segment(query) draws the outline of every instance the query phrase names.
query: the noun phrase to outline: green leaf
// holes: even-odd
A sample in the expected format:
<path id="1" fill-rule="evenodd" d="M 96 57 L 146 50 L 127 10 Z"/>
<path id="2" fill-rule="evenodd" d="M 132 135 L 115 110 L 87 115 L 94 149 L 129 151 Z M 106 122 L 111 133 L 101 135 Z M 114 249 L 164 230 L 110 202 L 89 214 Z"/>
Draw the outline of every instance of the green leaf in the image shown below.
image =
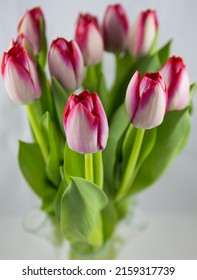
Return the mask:
<path id="1" fill-rule="evenodd" d="M 60 178 L 59 169 L 62 158 L 62 154 L 63 150 L 62 148 L 60 135 L 57 132 L 54 124 L 52 121 L 48 112 L 46 112 L 42 118 L 41 121 L 41 125 L 44 129 L 45 133 L 45 135 L 47 134 L 48 141 L 49 145 L 49 157 L 47 162 L 46 169 L 47 175 L 48 177 L 54 185 L 58 187 L 60 182 Z"/>
<path id="2" fill-rule="evenodd" d="M 57 80 L 53 77 L 52 76 L 51 90 L 52 90 L 55 106 L 55 108 L 59 124 L 62 131 L 64 134 L 63 122 L 62 120 L 63 116 L 63 112 L 67 101 L 69 97 L 69 93 L 65 91 L 65 90 Z"/>
<path id="3" fill-rule="evenodd" d="M 114 175 L 114 169 L 116 161 L 117 150 L 118 144 L 125 131 L 129 124 L 129 118 L 126 109 L 125 103 L 123 103 L 117 110 L 114 115 L 109 129 L 109 134 L 107 146 L 103 153 L 104 163 L 104 170 L 105 178 L 109 185 Z"/>
<path id="4" fill-rule="evenodd" d="M 107 204 L 107 198 L 104 192 L 101 190 L 94 184 L 81 178 L 76 177 L 72 177 L 69 185 L 66 189 L 63 196 L 62 200 L 61 217 L 61 226 L 65 236 L 72 244 L 80 242 L 91 243 L 90 238 L 95 229 L 97 220 L 99 218 L 100 212 Z"/>
<path id="5" fill-rule="evenodd" d="M 55 195 L 56 191 L 52 186 L 47 179 L 46 173 L 45 170 L 45 163 L 39 148 L 38 144 L 34 143 L 27 143 L 19 141 L 19 146 L 18 159 L 20 168 L 23 175 L 30 186 L 35 193 L 42 199 L 43 203 L 43 208 L 47 211 L 51 211 L 54 200 Z"/>
<path id="6" fill-rule="evenodd" d="M 169 57 L 170 56 L 172 41 L 172 39 L 158 51 L 158 55 L 160 62 L 161 67 L 163 66 Z"/>
<path id="7" fill-rule="evenodd" d="M 60 183 L 57 194 L 56 193 L 55 204 L 55 214 L 58 220 L 59 221 L 60 221 L 61 213 L 61 203 L 62 197 L 68 185 L 66 181 L 64 176 L 63 169 L 61 166 L 60 168 L 61 181 Z"/>
<path id="8" fill-rule="evenodd" d="M 131 189 L 131 194 L 136 193 L 142 190 L 155 182 L 164 172 L 172 161 L 181 151 L 186 144 L 190 131 L 190 117 L 188 108 L 181 111 L 176 111 L 168 112 L 163 122 L 157 129 L 157 136 L 154 147 L 151 152 L 145 160 L 142 165 L 137 174 Z"/>
<path id="9" fill-rule="evenodd" d="M 64 165 L 63 167 L 64 171 L 64 175 L 68 184 L 70 183 L 70 177 L 72 176 L 76 177 L 80 177 L 84 178 L 85 177 L 84 160 L 84 155 L 76 152 L 70 149 L 66 142 L 64 152 Z"/>

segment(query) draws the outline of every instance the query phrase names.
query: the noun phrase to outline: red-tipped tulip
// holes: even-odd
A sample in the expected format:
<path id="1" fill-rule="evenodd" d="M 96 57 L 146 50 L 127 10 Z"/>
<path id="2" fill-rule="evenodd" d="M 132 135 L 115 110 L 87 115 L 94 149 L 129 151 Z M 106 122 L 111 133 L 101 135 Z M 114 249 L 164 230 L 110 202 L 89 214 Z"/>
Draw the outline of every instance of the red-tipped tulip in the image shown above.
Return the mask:
<path id="1" fill-rule="evenodd" d="M 2 59 L 1 68 L 2 74 L 6 89 L 10 97 L 14 102 L 22 104 L 27 104 L 31 103 L 41 95 L 41 90 L 38 76 L 34 62 L 23 47 L 15 45 L 6 53 L 5 52 Z"/>
<path id="2" fill-rule="evenodd" d="M 90 94 L 87 89 L 78 95 L 71 95 L 69 98 L 64 111 L 63 120 L 64 127 L 67 139 L 68 146 L 73 150 L 83 154 L 94 153 L 98 151 L 103 150 L 106 146 L 108 135 L 108 124 L 105 112 L 102 105 L 97 93 Z"/>
<path id="3" fill-rule="evenodd" d="M 102 58 L 104 46 L 103 45 L 103 40 L 99 26 L 98 22 L 96 17 L 94 17 L 89 14 L 80 14 L 78 19 L 77 22 L 75 32 L 75 39 L 79 46 L 82 52 L 84 59 L 85 64 L 88 65 L 92 65 L 96 64 L 100 62 Z"/>
<path id="4" fill-rule="evenodd" d="M 69 42 L 62 38 L 58 38 L 52 42 L 49 53 L 48 58 L 49 67 L 50 73 L 53 76 L 64 86 L 66 90 L 74 90 L 78 88 L 81 84 L 83 80 L 84 72 L 84 66 L 83 57 L 81 52 L 76 42 L 73 40 Z"/>
<path id="5" fill-rule="evenodd" d="M 187 107 L 189 101 L 190 87 L 189 76 L 185 65 L 182 58 L 173 56 L 173 57 L 169 58 L 165 65 L 164 65 L 160 71 L 160 72 L 164 79 L 166 83 L 166 85 L 168 89 L 168 111 L 175 110 L 181 110 Z"/>
<path id="6" fill-rule="evenodd" d="M 162 123 L 166 111 L 167 101 L 167 92 L 165 84 L 163 79 L 159 72 L 153 73 L 146 73 L 140 82 L 140 72 L 136 71 L 131 80 L 128 86 L 126 94 L 126 106 L 129 117 L 131 122 L 135 127 L 139 128 L 150 129 L 159 125 Z"/>
<path id="7" fill-rule="evenodd" d="M 11 47 L 18 46 L 20 46 L 24 48 L 32 58 L 33 56 L 32 49 L 33 49 L 31 44 L 27 38 L 24 34 L 19 34 L 16 40 L 17 41 L 12 40 L 11 45 Z"/>
<path id="8" fill-rule="evenodd" d="M 117 4 L 113 5 L 108 5 L 108 6 L 104 15 L 103 24 L 103 33 L 105 49 L 111 51 L 123 51 L 127 48 L 128 40 L 128 35 L 129 23 L 126 12 L 125 11 L 121 4 Z"/>
<path id="9" fill-rule="evenodd" d="M 45 34 L 42 34 L 43 32 L 42 28 L 45 26 L 43 13 L 39 6 L 30 10 L 26 11 L 25 15 L 24 15 L 18 25 L 18 34 L 22 34 L 22 33 L 26 36 L 32 47 L 32 50 L 34 54 L 38 54 L 41 51 L 42 47 L 42 36 L 45 36 Z"/>
<path id="10" fill-rule="evenodd" d="M 156 11 L 150 10 L 146 10 L 148 11 L 143 12 L 142 11 L 136 20 L 130 31 L 128 47 L 131 53 L 134 57 L 137 57 L 144 56 L 150 52 L 152 46 L 157 34 L 158 28 L 158 19 Z"/>

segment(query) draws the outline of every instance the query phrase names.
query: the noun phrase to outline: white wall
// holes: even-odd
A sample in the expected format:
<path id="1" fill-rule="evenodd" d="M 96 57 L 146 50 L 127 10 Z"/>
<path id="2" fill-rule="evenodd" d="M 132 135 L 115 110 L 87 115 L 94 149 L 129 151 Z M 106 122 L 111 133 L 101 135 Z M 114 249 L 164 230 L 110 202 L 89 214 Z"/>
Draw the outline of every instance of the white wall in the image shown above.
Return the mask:
<path id="1" fill-rule="evenodd" d="M 148 259 L 193 259 L 197 259 L 197 244 L 196 240 L 197 232 L 197 189 L 196 185 L 197 149 L 196 141 L 197 137 L 197 99 L 194 95 L 194 112 L 192 118 L 192 132 L 187 146 L 184 151 L 177 159 L 163 177 L 153 186 L 139 195 L 139 208 L 145 215 L 148 221 L 148 228 L 131 241 L 130 245 L 119 258 Z M 11 102 L 6 93 L 1 79 L 0 84 L 0 184 L 0 259 L 29 258 L 53 258 L 53 252 L 48 243 L 23 231 L 21 225 L 22 217 L 34 206 L 38 206 L 39 202 L 32 193 L 23 179 L 17 163 L 17 139 L 30 140 L 30 135 L 26 118 L 25 107 L 17 106 Z M 174 38 L 172 53 L 183 57 L 189 71 L 191 82 L 197 81 L 197 38 L 196 34 L 197 24 L 197 0 L 182 1 L 178 0 L 123 0 L 122 3 L 126 9 L 132 23 L 139 12 L 147 8 L 152 8 L 158 11 L 160 26 L 160 46 L 170 39 Z M 89 0 L 80 1 L 75 0 L 69 1 L 60 0 L 56 1 L 45 1 L 7 0 L 0 3 L 0 58 L 8 48 L 11 38 L 16 38 L 16 25 L 26 10 L 38 5 L 42 7 L 46 19 L 48 40 L 50 42 L 58 36 L 62 36 L 71 39 L 73 35 L 73 27 L 77 16 L 80 11 L 88 11 L 99 16 L 100 20 L 107 4 L 115 1 Z"/>

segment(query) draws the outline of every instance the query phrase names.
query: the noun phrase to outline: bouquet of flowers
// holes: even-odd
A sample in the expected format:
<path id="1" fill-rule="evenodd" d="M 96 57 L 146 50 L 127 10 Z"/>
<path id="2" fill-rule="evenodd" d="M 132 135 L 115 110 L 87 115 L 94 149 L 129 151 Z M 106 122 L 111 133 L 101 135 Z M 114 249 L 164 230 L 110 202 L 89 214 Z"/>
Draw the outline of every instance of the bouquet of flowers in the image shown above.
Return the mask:
<path id="1" fill-rule="evenodd" d="M 155 182 L 183 149 L 190 133 L 190 117 L 192 106 L 192 96 L 197 84 L 190 85 L 187 69 L 182 58 L 170 55 L 171 40 L 159 50 L 157 46 L 159 27 L 157 12 L 151 9 L 141 12 L 131 27 L 126 12 L 121 4 L 107 6 L 101 26 L 96 17 L 90 14 L 80 14 L 76 22 L 74 40 L 68 41 L 62 37 L 53 40 L 48 51 L 45 29 L 45 19 L 40 6 L 25 12 L 17 27 L 17 38 L 11 42 L 11 47 L 3 56 L 1 66 L 2 75 L 8 95 L 15 103 L 26 105 L 32 137 L 32 143 L 19 142 L 18 158 L 21 171 L 32 190 L 41 199 L 41 209 L 53 223 L 56 241 L 61 242 L 66 239 L 71 245 L 73 258 L 84 256 L 91 259 L 91 254 L 98 254 L 114 236 L 117 226 L 127 215 L 129 206 L 132 202 L 131 198 Z M 104 51 L 114 54 L 114 80 L 110 87 L 106 82 L 108 76 L 103 67 L 103 57 Z M 47 60 L 50 78 L 45 69 Z M 104 258 L 113 258 L 109 254 Z"/>

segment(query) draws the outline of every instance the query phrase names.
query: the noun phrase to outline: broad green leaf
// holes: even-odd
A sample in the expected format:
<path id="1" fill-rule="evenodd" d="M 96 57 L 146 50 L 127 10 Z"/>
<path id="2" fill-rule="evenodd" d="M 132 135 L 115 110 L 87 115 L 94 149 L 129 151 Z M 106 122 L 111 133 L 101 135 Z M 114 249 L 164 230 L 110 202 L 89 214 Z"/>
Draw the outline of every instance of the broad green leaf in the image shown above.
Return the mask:
<path id="1" fill-rule="evenodd" d="M 104 192 L 101 190 L 94 184 L 81 178 L 76 177 L 72 177 L 69 185 L 66 189 L 63 195 L 62 201 L 61 214 L 61 226 L 65 236 L 73 244 L 79 242 L 90 243 L 90 239 L 91 235 L 95 229 L 97 220 L 100 214 L 100 211 L 106 206 L 107 202 L 107 198 Z"/>
<path id="2" fill-rule="evenodd" d="M 131 189 L 132 194 L 140 191 L 147 187 L 156 181 L 164 172 L 168 166 L 172 161 L 181 151 L 186 144 L 190 131 L 190 117 L 188 108 L 182 111 L 176 111 L 168 112 L 163 122 L 157 129 L 157 136 L 154 147 L 151 152 L 145 160 L 142 165 L 137 174 Z"/>
<path id="3" fill-rule="evenodd" d="M 115 229 L 116 225 L 118 221 L 118 217 L 116 209 L 114 205 L 114 203 L 110 198 L 109 201 L 107 205 L 103 210 L 102 212 L 103 228 L 104 240 L 109 240 L 112 235 Z"/>
<path id="4" fill-rule="evenodd" d="M 158 55 L 160 62 L 160 66 L 162 67 L 165 63 L 169 57 L 170 56 L 172 41 L 172 39 L 158 51 Z"/>
<path id="5" fill-rule="evenodd" d="M 60 176 L 59 171 L 60 163 L 62 159 L 62 155 L 63 151 L 60 135 L 57 133 L 57 129 L 52 121 L 48 112 L 46 112 L 42 118 L 41 120 L 41 124 L 45 131 L 45 135 L 47 134 L 49 146 L 49 158 L 46 166 L 46 170 L 48 178 L 49 178 L 54 185 L 58 187 L 60 182 Z"/>
<path id="6" fill-rule="evenodd" d="M 45 163 L 41 154 L 38 144 L 34 143 L 29 143 L 21 142 L 20 140 L 19 145 L 18 160 L 21 171 L 26 180 L 34 192 L 42 199 L 43 203 L 43 208 L 48 211 L 51 211 L 56 193 L 56 191 L 47 179 L 45 168 Z"/>
<path id="7" fill-rule="evenodd" d="M 64 171 L 64 175 L 68 184 L 70 183 L 70 177 L 72 176 L 76 177 L 80 177 L 84 178 L 85 177 L 84 160 L 84 155 L 76 152 L 70 149 L 66 142 L 64 152 L 64 165 L 63 167 Z"/>
<path id="8" fill-rule="evenodd" d="M 107 146 L 103 153 L 104 165 L 104 170 L 105 178 L 108 184 L 110 183 L 114 175 L 114 169 L 116 161 L 118 143 L 125 132 L 129 124 L 129 118 L 126 109 L 125 103 L 123 103 L 117 110 L 114 115 L 109 129 L 109 134 Z"/>
<path id="9" fill-rule="evenodd" d="M 63 133 L 64 133 L 63 123 L 62 118 L 63 120 L 63 112 L 67 101 L 69 97 L 69 93 L 65 91 L 65 90 L 57 80 L 53 76 L 52 79 L 51 88 L 52 92 L 55 106 L 55 108 L 58 120 L 60 127 L 61 128 Z"/>

